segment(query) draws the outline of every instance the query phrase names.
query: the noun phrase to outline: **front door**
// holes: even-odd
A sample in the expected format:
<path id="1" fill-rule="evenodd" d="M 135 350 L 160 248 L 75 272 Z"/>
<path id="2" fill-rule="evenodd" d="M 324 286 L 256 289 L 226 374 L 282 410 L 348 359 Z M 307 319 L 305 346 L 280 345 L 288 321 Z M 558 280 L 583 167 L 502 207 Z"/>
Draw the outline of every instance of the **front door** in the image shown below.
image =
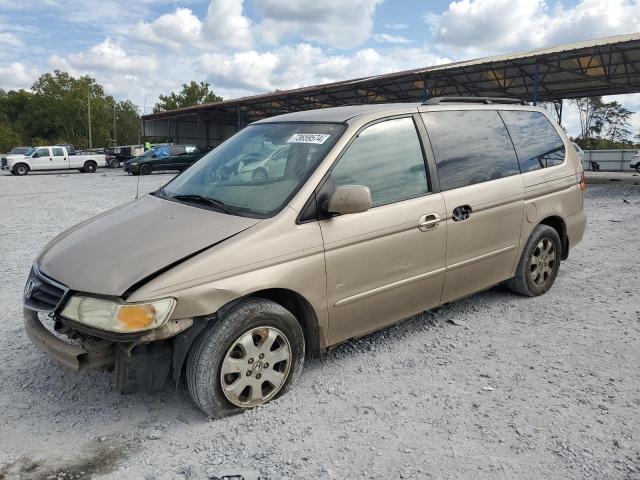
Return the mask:
<path id="1" fill-rule="evenodd" d="M 433 111 L 422 114 L 433 150 L 438 171 L 438 176 L 446 207 L 447 246 L 446 251 L 446 276 L 442 299 L 444 303 L 487 288 L 513 276 L 519 248 L 524 209 L 523 182 L 514 148 L 502 120 L 495 110 Z"/>
<path id="2" fill-rule="evenodd" d="M 363 334 L 438 305 L 444 280 L 446 227 L 438 221 L 446 215 L 442 194 L 430 192 L 422 148 L 416 131 L 413 116 L 385 120 L 364 128 L 341 156 L 320 193 L 319 198 L 328 195 L 336 186 L 352 184 L 365 185 L 371 190 L 373 207 L 366 212 L 329 218 L 320 221 L 325 250 L 329 320 L 329 342 L 333 343 Z"/>
<path id="3" fill-rule="evenodd" d="M 33 155 L 30 162 L 32 170 L 44 170 L 53 168 L 53 158 L 50 151 L 49 147 L 40 147 Z"/>

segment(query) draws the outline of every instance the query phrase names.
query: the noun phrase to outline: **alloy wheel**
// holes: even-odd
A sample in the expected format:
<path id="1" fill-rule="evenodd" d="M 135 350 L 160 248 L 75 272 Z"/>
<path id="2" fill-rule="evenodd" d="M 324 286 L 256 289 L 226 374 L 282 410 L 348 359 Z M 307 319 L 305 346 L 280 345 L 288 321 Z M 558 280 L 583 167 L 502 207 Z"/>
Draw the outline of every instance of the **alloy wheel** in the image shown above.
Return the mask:
<path id="1" fill-rule="evenodd" d="M 225 355 L 220 372 L 220 381 L 223 393 L 230 402 L 238 407 L 249 408 L 262 404 L 273 398 L 284 385 L 288 377 L 292 359 L 292 353 L 289 341 L 281 331 L 273 327 L 265 326 L 251 329 L 235 340 Z"/>
<path id="2" fill-rule="evenodd" d="M 538 242 L 530 260 L 530 276 L 531 280 L 536 286 L 541 287 L 545 285 L 551 278 L 556 264 L 556 253 L 554 244 L 552 240 L 548 238 L 543 238 Z"/>

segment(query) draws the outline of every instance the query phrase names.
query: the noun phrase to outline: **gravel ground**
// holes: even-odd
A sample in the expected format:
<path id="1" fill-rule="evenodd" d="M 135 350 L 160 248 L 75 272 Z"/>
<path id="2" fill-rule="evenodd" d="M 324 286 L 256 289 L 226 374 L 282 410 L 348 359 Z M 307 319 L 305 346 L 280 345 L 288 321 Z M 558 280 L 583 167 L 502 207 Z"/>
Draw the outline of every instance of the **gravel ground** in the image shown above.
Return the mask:
<path id="1" fill-rule="evenodd" d="M 163 394 L 119 396 L 109 373 L 73 373 L 50 361 L 28 342 L 21 323 L 21 292 L 32 260 L 53 235 L 77 222 L 134 197 L 137 179 L 112 170 L 95 174 L 40 174 L 21 178 L 0 174 L 0 286 L 3 293 L 0 321 L 0 478 L 70 478 L 201 479 L 243 474 L 245 479 L 420 478 L 477 479 L 512 478 L 640 478 L 640 306 L 639 287 L 640 187 L 591 186 L 587 193 L 588 231 L 584 241 L 562 266 L 556 284 L 547 295 L 531 299 L 517 296 L 499 287 L 422 315 L 359 340 L 346 343 L 317 360 L 310 360 L 292 392 L 263 408 L 211 422 L 194 407 L 185 391 L 169 386 Z M 169 180 L 168 174 L 140 178 L 140 192 L 148 191 Z"/>

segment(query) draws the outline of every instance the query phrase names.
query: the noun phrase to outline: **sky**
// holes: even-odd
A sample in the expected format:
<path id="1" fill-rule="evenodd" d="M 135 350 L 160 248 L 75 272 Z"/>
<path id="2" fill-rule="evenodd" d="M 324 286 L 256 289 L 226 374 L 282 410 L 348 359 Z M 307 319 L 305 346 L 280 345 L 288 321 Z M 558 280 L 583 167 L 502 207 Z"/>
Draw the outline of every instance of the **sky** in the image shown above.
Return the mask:
<path id="1" fill-rule="evenodd" d="M 77 75 L 90 74 L 115 98 L 131 100 L 148 114 L 159 95 L 180 89 L 181 85 L 192 80 L 209 82 L 216 93 L 225 99 L 358 77 L 549 46 L 593 38 L 640 31 L 640 0 L 577 0 L 552 2 L 543 0 L 461 0 L 457 1 L 377 0 L 133 0 L 0 0 L 0 89 L 29 88 L 40 74 L 58 69 Z M 573 136 L 579 133 L 577 111 L 566 107 L 563 124 Z M 628 109 L 640 112 L 640 94 L 610 97 L 623 103 Z M 633 116 L 634 135 L 640 128 L 640 113 Z"/>

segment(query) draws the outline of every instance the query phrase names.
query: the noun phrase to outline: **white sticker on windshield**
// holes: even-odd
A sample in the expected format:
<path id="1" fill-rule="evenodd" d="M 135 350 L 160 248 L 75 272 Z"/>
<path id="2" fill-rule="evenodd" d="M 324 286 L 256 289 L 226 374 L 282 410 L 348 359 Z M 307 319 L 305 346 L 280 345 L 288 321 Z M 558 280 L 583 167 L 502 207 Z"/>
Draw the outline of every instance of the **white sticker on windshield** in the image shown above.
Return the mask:
<path id="1" fill-rule="evenodd" d="M 322 144 L 331 136 L 328 134 L 300 133 L 299 133 L 295 133 L 287 141 L 287 143 L 299 143 L 318 144 Z"/>

